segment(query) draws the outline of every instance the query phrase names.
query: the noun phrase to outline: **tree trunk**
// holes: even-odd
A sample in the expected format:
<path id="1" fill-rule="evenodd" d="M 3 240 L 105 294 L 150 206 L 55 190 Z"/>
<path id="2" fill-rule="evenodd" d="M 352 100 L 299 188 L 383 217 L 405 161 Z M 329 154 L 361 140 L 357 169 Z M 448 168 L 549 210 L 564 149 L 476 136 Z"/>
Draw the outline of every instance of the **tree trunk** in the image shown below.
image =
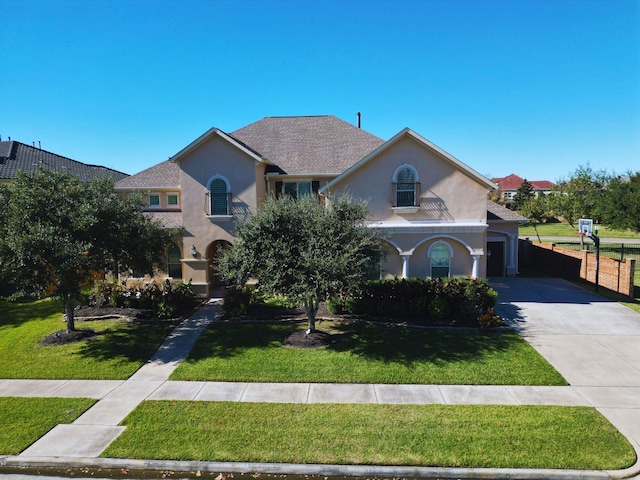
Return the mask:
<path id="1" fill-rule="evenodd" d="M 75 331 L 74 310 L 74 295 L 68 295 L 65 299 L 65 308 L 66 318 L 67 332 Z"/>
<path id="2" fill-rule="evenodd" d="M 315 325 L 315 321 L 317 312 L 319 308 L 319 301 L 314 298 L 304 299 L 304 306 L 308 319 L 308 333 L 316 332 Z"/>
<path id="3" fill-rule="evenodd" d="M 538 240 L 538 242 L 541 243 L 541 240 L 540 235 L 537 228 L 537 224 L 535 223 L 533 224 Z"/>

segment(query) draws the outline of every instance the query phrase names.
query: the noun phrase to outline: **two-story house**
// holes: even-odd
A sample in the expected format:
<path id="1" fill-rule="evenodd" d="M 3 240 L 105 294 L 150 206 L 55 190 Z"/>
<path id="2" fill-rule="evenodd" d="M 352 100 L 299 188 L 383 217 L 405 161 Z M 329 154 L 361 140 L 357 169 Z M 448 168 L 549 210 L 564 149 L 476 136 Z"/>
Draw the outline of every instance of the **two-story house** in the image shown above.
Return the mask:
<path id="1" fill-rule="evenodd" d="M 411 130 L 405 128 L 387 142 L 333 116 L 302 116 L 298 117 L 268 117 L 228 134 L 213 127 L 168 160 L 117 183 L 116 188 L 124 192 L 138 192 L 144 195 L 145 209 L 169 227 L 182 227 L 181 237 L 168 247 L 168 276 L 191 281 L 195 291 L 203 295 L 220 282 L 215 260 L 219 252 L 234 241 L 235 221 L 257 210 L 267 196 L 316 194 L 327 197 L 343 193 L 368 202 L 371 214 L 371 227 L 381 231 L 387 254 L 380 267 L 380 277 L 423 277 L 508 275 L 517 273 L 517 226 L 524 218 L 486 200 L 488 191 L 496 188 L 495 184 L 449 154 Z"/>
<path id="2" fill-rule="evenodd" d="M 525 179 L 515 174 L 511 174 L 505 177 L 493 178 L 492 181 L 498 186 L 500 193 L 500 202 L 508 206 L 513 203 L 513 199 Z M 536 180 L 534 181 L 529 181 L 532 187 L 532 194 L 536 197 L 549 195 L 555 186 L 553 182 L 546 180 Z"/>

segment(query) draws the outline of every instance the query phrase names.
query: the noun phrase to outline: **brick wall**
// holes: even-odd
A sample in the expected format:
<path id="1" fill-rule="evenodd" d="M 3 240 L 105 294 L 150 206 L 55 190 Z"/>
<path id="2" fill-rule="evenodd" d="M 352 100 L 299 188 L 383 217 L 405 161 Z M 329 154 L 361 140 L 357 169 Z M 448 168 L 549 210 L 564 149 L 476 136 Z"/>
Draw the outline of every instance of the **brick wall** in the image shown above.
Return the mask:
<path id="1" fill-rule="evenodd" d="M 554 246 L 553 244 L 534 244 L 529 240 L 521 240 L 520 247 L 523 256 L 522 265 L 530 265 L 548 274 L 569 279 L 582 279 L 595 284 L 596 272 L 596 254 L 584 251 L 576 251 Z M 635 260 L 631 259 L 623 260 L 618 260 L 600 256 L 599 273 L 599 285 L 612 291 L 633 297 L 634 291 L 634 280 Z"/>

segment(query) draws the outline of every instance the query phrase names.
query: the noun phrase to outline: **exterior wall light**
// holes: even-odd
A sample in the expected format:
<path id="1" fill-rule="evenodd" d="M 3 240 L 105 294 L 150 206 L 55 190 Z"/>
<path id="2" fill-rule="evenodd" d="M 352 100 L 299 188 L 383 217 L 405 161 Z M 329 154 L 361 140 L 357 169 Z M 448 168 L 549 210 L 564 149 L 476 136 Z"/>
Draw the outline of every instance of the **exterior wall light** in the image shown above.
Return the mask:
<path id="1" fill-rule="evenodd" d="M 194 259 L 197 255 L 197 253 L 198 253 L 196 248 L 195 245 L 192 245 L 190 248 L 190 253 Z"/>

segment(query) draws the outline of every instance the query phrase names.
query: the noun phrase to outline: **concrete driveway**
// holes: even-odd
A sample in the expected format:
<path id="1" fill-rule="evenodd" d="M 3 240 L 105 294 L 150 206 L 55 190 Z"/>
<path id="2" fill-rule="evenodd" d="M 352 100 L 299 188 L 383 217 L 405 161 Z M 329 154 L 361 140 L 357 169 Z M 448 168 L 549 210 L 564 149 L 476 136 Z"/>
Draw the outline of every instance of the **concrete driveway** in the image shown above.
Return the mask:
<path id="1" fill-rule="evenodd" d="M 635 442 L 636 451 L 640 443 L 640 315 L 628 308 L 560 279 L 520 278 L 493 279 L 492 285 L 499 293 L 496 311 L 512 325 L 529 343 L 561 373 L 574 389 L 611 421 L 622 433 Z"/>

